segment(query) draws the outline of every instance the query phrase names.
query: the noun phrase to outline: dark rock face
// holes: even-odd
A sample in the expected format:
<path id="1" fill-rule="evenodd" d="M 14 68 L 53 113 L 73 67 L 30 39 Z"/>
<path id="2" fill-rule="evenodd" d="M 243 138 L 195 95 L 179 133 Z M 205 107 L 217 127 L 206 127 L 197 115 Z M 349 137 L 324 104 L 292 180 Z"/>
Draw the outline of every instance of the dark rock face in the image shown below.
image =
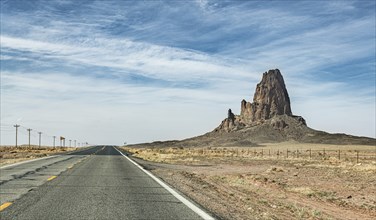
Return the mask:
<path id="1" fill-rule="evenodd" d="M 233 122 L 234 122 L 235 118 L 235 115 L 233 114 L 231 109 L 229 109 L 228 112 L 228 120 L 229 120 Z"/>
<path id="2" fill-rule="evenodd" d="M 287 115 L 291 117 L 292 113 L 290 105 L 290 101 L 286 87 L 282 76 L 279 70 L 275 69 L 264 73 L 261 82 L 257 85 L 255 93 L 253 99 L 253 103 L 248 102 L 244 100 L 241 103 L 241 112 L 240 116 L 244 121 L 249 123 L 254 122 L 261 122 L 268 119 L 272 118 L 276 115 Z"/>
<path id="3" fill-rule="evenodd" d="M 220 126 L 213 131 L 219 132 L 222 131 L 229 132 L 234 130 L 238 130 L 245 127 L 249 127 L 263 124 L 268 120 L 272 119 L 276 116 L 285 115 L 291 117 L 302 125 L 306 125 L 305 120 L 299 116 L 293 116 L 291 109 L 289 96 L 281 73 L 277 68 L 264 73 L 261 82 L 257 84 L 256 90 L 253 98 L 253 102 L 247 102 L 244 98 L 241 102 L 241 111 L 240 115 L 234 115 L 230 109 L 228 112 L 228 118 L 223 121 Z M 287 128 L 289 126 L 284 120 L 275 120 L 271 123 L 274 128 L 279 130 Z"/>

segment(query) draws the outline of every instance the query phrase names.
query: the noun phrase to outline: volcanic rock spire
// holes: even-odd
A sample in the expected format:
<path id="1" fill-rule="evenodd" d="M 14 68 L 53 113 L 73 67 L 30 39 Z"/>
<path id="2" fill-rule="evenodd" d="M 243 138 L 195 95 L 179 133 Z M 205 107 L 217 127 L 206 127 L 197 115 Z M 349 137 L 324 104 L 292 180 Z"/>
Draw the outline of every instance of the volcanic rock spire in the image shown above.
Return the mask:
<path id="1" fill-rule="evenodd" d="M 275 118 L 278 116 L 282 116 L 290 118 L 292 120 L 297 122 L 297 124 L 306 126 L 305 120 L 302 117 L 293 115 L 291 109 L 289 96 L 281 73 L 277 68 L 264 73 L 261 82 L 257 84 L 256 90 L 253 98 L 253 102 L 247 102 L 246 100 L 242 100 L 241 105 L 241 115 L 234 115 L 230 109 L 228 113 L 228 117 L 213 131 L 218 132 L 223 131 L 228 132 L 242 129 L 246 127 L 250 127 L 264 124 L 267 122 L 277 129 L 283 129 L 289 126 L 285 121 L 279 118 Z"/>
<path id="2" fill-rule="evenodd" d="M 275 69 L 264 73 L 261 82 L 257 85 L 255 93 L 253 99 L 253 103 L 248 102 L 244 100 L 241 103 L 241 112 L 240 116 L 245 123 L 258 122 L 269 119 L 277 115 L 285 115 L 292 116 L 290 101 L 286 87 L 282 76 L 279 70 Z"/>

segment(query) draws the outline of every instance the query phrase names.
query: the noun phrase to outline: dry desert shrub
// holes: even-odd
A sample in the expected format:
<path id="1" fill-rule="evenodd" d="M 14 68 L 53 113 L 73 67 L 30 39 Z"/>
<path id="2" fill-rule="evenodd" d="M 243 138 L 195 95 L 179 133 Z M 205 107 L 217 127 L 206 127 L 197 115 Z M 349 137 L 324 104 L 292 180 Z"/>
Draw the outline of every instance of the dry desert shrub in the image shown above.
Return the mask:
<path id="1" fill-rule="evenodd" d="M 17 147 L 13 146 L 0 146 L 0 165 L 9 164 L 19 162 L 25 160 L 42 157 L 44 157 L 52 154 L 76 150 L 76 148 L 70 147 L 56 147 L 40 146 L 42 147 L 31 145 L 33 146 L 21 146 Z"/>

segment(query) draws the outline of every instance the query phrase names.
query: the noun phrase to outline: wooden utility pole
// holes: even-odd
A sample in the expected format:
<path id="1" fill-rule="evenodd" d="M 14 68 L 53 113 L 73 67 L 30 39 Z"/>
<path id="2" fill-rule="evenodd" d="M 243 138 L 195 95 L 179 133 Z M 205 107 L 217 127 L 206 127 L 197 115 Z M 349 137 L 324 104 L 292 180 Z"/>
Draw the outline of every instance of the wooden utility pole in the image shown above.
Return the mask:
<path id="1" fill-rule="evenodd" d="M 30 135 L 32 134 L 30 134 L 32 130 L 33 129 L 27 129 L 28 133 L 28 145 L 30 149 Z"/>
<path id="2" fill-rule="evenodd" d="M 15 146 L 17 149 L 18 143 L 17 144 L 18 141 L 18 127 L 20 127 L 20 125 L 16 125 L 18 124 L 14 125 L 14 126 L 16 129 L 16 139 Z"/>
<path id="3" fill-rule="evenodd" d="M 41 147 L 41 136 L 42 132 L 38 132 L 39 136 L 39 147 Z"/>
<path id="4" fill-rule="evenodd" d="M 55 147 L 55 142 L 56 136 L 53 136 L 53 147 Z"/>
<path id="5" fill-rule="evenodd" d="M 60 136 L 60 147 L 62 147 L 62 144 L 64 148 L 65 146 L 65 137 Z"/>

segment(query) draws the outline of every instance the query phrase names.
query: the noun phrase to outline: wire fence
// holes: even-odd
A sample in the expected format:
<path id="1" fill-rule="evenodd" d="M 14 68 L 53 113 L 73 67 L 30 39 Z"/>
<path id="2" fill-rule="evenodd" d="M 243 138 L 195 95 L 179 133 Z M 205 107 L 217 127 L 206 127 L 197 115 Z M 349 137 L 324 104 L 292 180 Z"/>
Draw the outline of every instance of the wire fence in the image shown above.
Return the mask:
<path id="1" fill-rule="evenodd" d="M 176 154 L 184 154 L 188 156 L 195 156 L 226 157 L 239 158 L 270 159 L 291 160 L 295 159 L 310 160 L 334 160 L 352 162 L 358 163 L 367 162 L 376 162 L 376 145 L 374 149 L 363 149 L 365 150 L 357 149 L 327 149 L 323 148 L 319 149 L 315 149 L 311 148 L 307 149 L 298 149 L 288 148 L 280 149 L 266 148 L 262 149 L 256 148 L 214 148 L 216 149 L 208 148 L 162 148 L 158 149 L 158 153 L 163 154 L 173 153 Z"/>

